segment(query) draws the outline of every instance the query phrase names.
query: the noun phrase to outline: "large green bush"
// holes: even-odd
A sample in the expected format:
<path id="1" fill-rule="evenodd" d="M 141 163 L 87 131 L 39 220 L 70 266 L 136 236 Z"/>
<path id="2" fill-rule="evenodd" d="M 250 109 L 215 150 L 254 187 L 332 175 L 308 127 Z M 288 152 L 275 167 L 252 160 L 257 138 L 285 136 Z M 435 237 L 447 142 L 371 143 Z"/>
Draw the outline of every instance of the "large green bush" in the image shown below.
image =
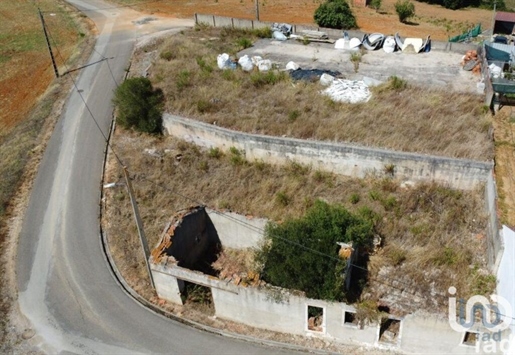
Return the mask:
<path id="1" fill-rule="evenodd" d="M 322 27 L 341 29 L 348 29 L 357 28 L 356 20 L 348 4 L 345 0 L 327 0 L 326 2 L 321 4 L 314 13 L 314 19 L 317 24 Z"/>
<path id="2" fill-rule="evenodd" d="M 413 3 L 409 0 L 397 0 L 394 6 L 400 22 L 405 23 L 409 18 L 414 16 L 415 14 L 415 7 Z"/>
<path id="3" fill-rule="evenodd" d="M 154 89 L 149 79 L 141 77 L 137 78 L 130 78 L 125 81 L 116 89 L 113 101 L 117 108 L 117 123 L 126 128 L 134 128 L 139 131 L 150 133 L 162 133 L 162 118 L 164 95 L 160 89 Z"/>
<path id="4" fill-rule="evenodd" d="M 286 288 L 304 291 L 308 297 L 336 301 L 342 301 L 345 297 L 344 281 L 342 274 L 345 267 L 345 262 L 338 258 L 339 242 L 348 242 L 352 241 L 355 247 L 370 247 L 373 239 L 373 226 L 371 221 L 351 213 L 342 206 L 338 205 L 330 205 L 322 201 L 316 201 L 314 205 L 302 219 L 290 219 L 279 225 L 268 223 L 265 233 L 265 244 L 257 254 L 257 260 L 263 267 L 261 278 L 274 285 Z"/>

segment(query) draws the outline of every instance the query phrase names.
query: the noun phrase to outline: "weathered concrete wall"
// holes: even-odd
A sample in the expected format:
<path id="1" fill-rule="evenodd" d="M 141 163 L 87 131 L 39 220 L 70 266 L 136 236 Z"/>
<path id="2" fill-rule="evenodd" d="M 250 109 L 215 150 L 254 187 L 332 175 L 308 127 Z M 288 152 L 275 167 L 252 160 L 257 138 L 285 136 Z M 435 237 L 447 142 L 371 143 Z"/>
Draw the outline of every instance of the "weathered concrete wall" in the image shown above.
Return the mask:
<path id="1" fill-rule="evenodd" d="M 177 280 L 188 281 L 211 288 L 217 317 L 265 329 L 292 334 L 316 336 L 344 343 L 366 344 L 378 347 L 398 349 L 410 353 L 419 353 L 476 354 L 476 347 L 462 345 L 463 333 L 456 332 L 451 329 L 446 318 L 428 314 L 410 315 L 400 319 L 400 330 L 396 345 L 379 341 L 379 325 L 375 324 L 365 325 L 362 330 L 358 326 L 344 324 L 344 311 L 355 312 L 355 307 L 342 303 L 321 301 L 291 294 L 279 289 L 262 287 L 258 288 L 237 286 L 210 276 L 172 265 L 168 266 L 151 264 L 151 267 L 159 297 L 173 302 L 177 299 Z M 312 331 L 307 328 L 307 306 L 316 306 L 324 309 L 324 319 L 322 331 Z"/>
<path id="2" fill-rule="evenodd" d="M 268 22 L 246 19 L 239 19 L 215 15 L 199 14 L 194 14 L 195 23 L 203 23 L 215 27 L 226 27 L 251 29 L 271 26 L 272 22 Z M 431 49 L 437 51 L 450 51 L 458 53 L 465 53 L 467 50 L 476 49 L 478 45 L 463 43 L 452 43 L 448 42 L 432 41 L 431 44 Z M 325 32 L 330 38 L 338 38 L 342 37 L 343 31 L 341 30 L 319 27 L 315 25 L 307 25 L 293 24 L 293 33 L 300 33 L 304 30 L 319 31 Z M 357 37 L 361 39 L 365 33 L 351 30 L 346 32 L 348 32 L 350 37 Z M 367 0 L 358 0 L 362 2 Z"/>
<path id="3" fill-rule="evenodd" d="M 233 147 L 244 151 L 246 160 L 261 160 L 274 164 L 282 164 L 292 161 L 311 166 L 316 169 L 324 170 L 348 176 L 362 178 L 369 174 L 383 174 L 386 166 L 392 164 L 395 168 L 395 177 L 400 180 L 412 182 L 433 181 L 461 189 L 471 189 L 486 182 L 493 167 L 492 163 L 399 152 L 358 146 L 349 144 L 323 142 L 249 134 L 230 130 L 173 115 L 165 114 L 163 124 L 169 134 L 204 147 L 217 147 L 225 151 Z"/>
<path id="4" fill-rule="evenodd" d="M 496 293 L 508 301 L 511 306 L 511 317 L 515 317 L 515 280 L 514 276 L 515 264 L 515 232 L 506 226 L 503 226 L 502 233 L 503 242 L 504 246 L 504 250 L 496 276 L 498 281 L 497 289 Z M 512 354 L 515 353 L 515 322 L 509 318 L 503 318 L 503 321 L 507 321 L 511 323 L 510 329 L 511 335 L 510 343 L 512 352 Z M 506 315 L 510 316 L 510 311 L 502 308 L 501 307 L 500 312 Z M 509 339 L 506 335 L 504 339 Z"/>
<path id="5" fill-rule="evenodd" d="M 497 201 L 496 186 L 493 173 L 490 173 L 485 186 L 485 199 L 488 222 L 486 234 L 487 244 L 487 260 L 489 269 L 495 274 L 497 271 L 503 252 L 503 243 L 500 234 L 500 228 L 497 215 Z"/>
<path id="6" fill-rule="evenodd" d="M 237 249 L 258 247 L 263 239 L 263 231 L 268 221 L 266 219 L 258 218 L 250 218 L 235 213 L 227 212 L 220 213 L 214 210 L 206 209 L 208 215 L 215 228 L 221 243 L 223 247 L 233 248 Z"/>

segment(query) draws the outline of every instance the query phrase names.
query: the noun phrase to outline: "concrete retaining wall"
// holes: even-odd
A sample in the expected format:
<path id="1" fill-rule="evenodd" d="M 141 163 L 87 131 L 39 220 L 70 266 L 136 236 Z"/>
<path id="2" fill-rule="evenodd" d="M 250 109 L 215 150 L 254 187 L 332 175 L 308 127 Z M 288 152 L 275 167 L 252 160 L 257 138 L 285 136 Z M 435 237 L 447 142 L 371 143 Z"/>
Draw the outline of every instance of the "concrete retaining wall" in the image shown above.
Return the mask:
<path id="1" fill-rule="evenodd" d="M 488 221 L 486 234 L 487 244 L 487 260 L 489 269 L 495 274 L 497 272 L 503 253 L 503 244 L 500 233 L 500 226 L 498 222 L 497 209 L 497 199 L 496 186 L 493 174 L 492 172 L 488 177 L 485 187 L 485 199 Z"/>
<path id="2" fill-rule="evenodd" d="M 446 318 L 433 315 L 409 315 L 400 319 L 400 329 L 396 344 L 379 341 L 379 326 L 375 324 L 364 325 L 363 330 L 352 324 L 344 324 L 344 312 L 356 312 L 355 307 L 343 303 L 322 301 L 291 294 L 283 290 L 263 287 L 258 288 L 237 286 L 210 276 L 172 265 L 152 264 L 151 267 L 159 297 L 177 303 L 177 293 L 179 280 L 191 282 L 211 288 L 217 317 L 242 323 L 250 326 L 292 334 L 313 336 L 343 343 L 365 344 L 383 348 L 391 348 L 414 353 L 450 353 L 471 354 L 475 353 L 475 347 L 462 345 L 463 333 L 456 332 L 451 329 Z M 307 306 L 321 307 L 324 311 L 324 319 L 321 331 L 307 330 Z"/>
<path id="3" fill-rule="evenodd" d="M 240 19 L 215 15 L 201 14 L 194 14 L 195 24 L 203 23 L 215 27 L 227 27 L 252 29 L 271 26 L 272 22 L 267 22 L 248 19 Z M 463 43 L 452 43 L 448 42 L 432 41 L 431 44 L 431 49 L 438 51 L 450 51 L 458 53 L 465 53 L 467 50 L 476 49 L 478 45 Z M 319 27 L 314 25 L 307 25 L 293 24 L 293 33 L 301 33 L 303 30 L 320 31 L 327 33 L 330 38 L 338 38 L 342 37 L 342 30 Z M 348 32 L 350 37 L 362 38 L 365 32 L 350 30 Z"/>
<path id="4" fill-rule="evenodd" d="M 471 189 L 486 182 L 491 173 L 493 167 L 492 163 L 399 152 L 356 146 L 351 144 L 322 142 L 249 134 L 233 131 L 204 123 L 172 115 L 165 114 L 163 124 L 169 134 L 204 147 L 217 147 L 227 152 L 231 146 L 244 151 L 246 160 L 261 160 L 274 164 L 282 164 L 292 161 L 311 166 L 316 169 L 329 171 L 347 176 L 362 178 L 369 174 L 384 174 L 385 168 L 390 165 L 394 165 L 394 175 L 398 180 L 411 182 L 432 181 L 444 184 L 460 189 Z"/>
<path id="5" fill-rule="evenodd" d="M 266 219 L 258 218 L 250 218 L 235 213 L 225 212 L 222 214 L 214 210 L 206 209 L 208 215 L 216 230 L 219 239 L 223 247 L 238 249 L 258 247 L 263 239 L 263 232 L 268 221 Z"/>

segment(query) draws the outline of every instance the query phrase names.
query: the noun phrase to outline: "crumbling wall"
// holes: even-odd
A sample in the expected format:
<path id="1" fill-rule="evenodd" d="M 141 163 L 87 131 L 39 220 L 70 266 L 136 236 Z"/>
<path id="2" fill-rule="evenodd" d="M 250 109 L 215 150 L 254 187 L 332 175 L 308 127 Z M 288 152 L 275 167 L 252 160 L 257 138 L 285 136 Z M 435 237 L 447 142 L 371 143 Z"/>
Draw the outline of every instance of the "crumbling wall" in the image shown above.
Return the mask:
<path id="1" fill-rule="evenodd" d="M 176 303 L 182 302 L 170 285 L 177 285 L 179 279 L 211 288 L 217 317 L 245 324 L 254 327 L 292 334 L 314 336 L 343 343 L 365 344 L 371 346 L 397 349 L 404 351 L 424 354 L 445 353 L 475 354 L 475 347 L 462 345 L 463 333 L 453 331 L 450 327 L 447 318 L 424 314 L 417 314 L 399 318 L 400 326 L 395 342 L 384 342 L 379 339 L 380 329 L 377 323 L 366 324 L 362 327 L 345 323 L 345 312 L 355 313 L 357 308 L 343 303 L 314 300 L 273 287 L 245 287 L 210 276 L 173 265 L 163 263 L 151 265 L 159 297 Z M 307 306 L 322 307 L 324 317 L 323 326 L 320 331 L 308 330 Z"/>
<path id="2" fill-rule="evenodd" d="M 205 257 L 209 250 L 214 245 L 219 244 L 219 240 L 215 230 L 208 227 L 208 217 L 204 207 L 191 207 L 191 208 L 181 211 L 174 215 L 164 232 L 159 243 L 152 252 L 152 259 L 157 262 L 161 257 L 173 257 L 181 267 L 194 268 L 201 258 Z"/>

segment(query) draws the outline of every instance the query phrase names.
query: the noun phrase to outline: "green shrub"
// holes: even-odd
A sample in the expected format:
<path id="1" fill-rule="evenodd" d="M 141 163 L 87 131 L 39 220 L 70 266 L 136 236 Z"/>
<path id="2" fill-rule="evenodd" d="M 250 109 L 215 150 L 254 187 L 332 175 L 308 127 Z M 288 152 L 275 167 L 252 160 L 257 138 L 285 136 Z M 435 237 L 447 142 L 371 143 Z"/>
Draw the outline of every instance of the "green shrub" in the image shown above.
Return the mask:
<path id="1" fill-rule="evenodd" d="M 178 73 L 176 80 L 176 85 L 178 90 L 181 91 L 185 88 L 189 86 L 191 83 L 191 74 L 189 71 L 185 70 L 182 71 Z"/>
<path id="2" fill-rule="evenodd" d="M 267 85 L 273 85 L 281 81 L 286 80 L 287 76 L 286 72 L 277 72 L 272 70 L 265 72 L 255 72 L 251 73 L 250 78 L 252 84 L 256 87 L 261 87 Z"/>
<path id="3" fill-rule="evenodd" d="M 350 196 L 349 201 L 353 204 L 357 204 L 360 200 L 360 195 L 356 193 L 354 193 Z"/>
<path id="4" fill-rule="evenodd" d="M 405 23 L 409 18 L 414 16 L 415 14 L 415 7 L 413 3 L 409 0 L 397 0 L 394 6 L 400 22 Z"/>
<path id="5" fill-rule="evenodd" d="M 116 89 L 113 101 L 117 109 L 117 123 L 126 128 L 134 128 L 140 131 L 150 133 L 162 133 L 162 118 L 164 95 L 160 89 L 154 89 L 148 78 L 139 77 L 137 78 L 131 78 L 126 80 Z"/>
<path id="6" fill-rule="evenodd" d="M 252 47 L 252 41 L 250 39 L 246 38 L 239 38 L 237 41 L 238 46 L 242 49 L 246 49 Z"/>
<path id="7" fill-rule="evenodd" d="M 175 56 L 173 52 L 169 51 L 164 51 L 160 53 L 160 58 L 165 60 L 170 61 L 170 60 L 175 58 Z"/>
<path id="8" fill-rule="evenodd" d="M 261 249 L 257 254 L 257 261 L 263 266 L 262 273 L 262 279 L 274 285 L 286 288 L 304 291 L 309 298 L 342 301 L 345 297 L 344 279 L 342 273 L 346 262 L 338 258 L 339 247 L 337 242 L 353 242 L 354 247 L 371 248 L 373 237 L 373 227 L 370 221 L 352 214 L 340 205 L 330 205 L 325 202 L 317 200 L 304 217 L 297 219 L 289 219 L 279 225 L 272 223 L 268 224 L 265 231 L 266 240 Z"/>
<path id="9" fill-rule="evenodd" d="M 261 38 L 271 38 L 272 36 L 272 29 L 268 26 L 260 28 L 258 28 L 253 30 L 253 34 L 258 37 Z"/>
<path id="10" fill-rule="evenodd" d="M 291 200 L 289 196 L 284 192 L 283 191 L 279 191 L 276 195 L 276 202 L 280 205 L 284 207 L 285 207 L 289 204 Z"/>
<path id="11" fill-rule="evenodd" d="M 348 29 L 357 28 L 357 22 L 348 3 L 344 0 L 327 0 L 326 2 L 321 4 L 314 13 L 314 20 L 319 26 L 323 27 L 339 29 Z"/>
<path id="12" fill-rule="evenodd" d="M 222 157 L 223 156 L 223 152 L 217 147 L 213 147 L 215 148 L 210 148 L 208 152 L 208 156 L 211 158 L 218 159 Z"/>

